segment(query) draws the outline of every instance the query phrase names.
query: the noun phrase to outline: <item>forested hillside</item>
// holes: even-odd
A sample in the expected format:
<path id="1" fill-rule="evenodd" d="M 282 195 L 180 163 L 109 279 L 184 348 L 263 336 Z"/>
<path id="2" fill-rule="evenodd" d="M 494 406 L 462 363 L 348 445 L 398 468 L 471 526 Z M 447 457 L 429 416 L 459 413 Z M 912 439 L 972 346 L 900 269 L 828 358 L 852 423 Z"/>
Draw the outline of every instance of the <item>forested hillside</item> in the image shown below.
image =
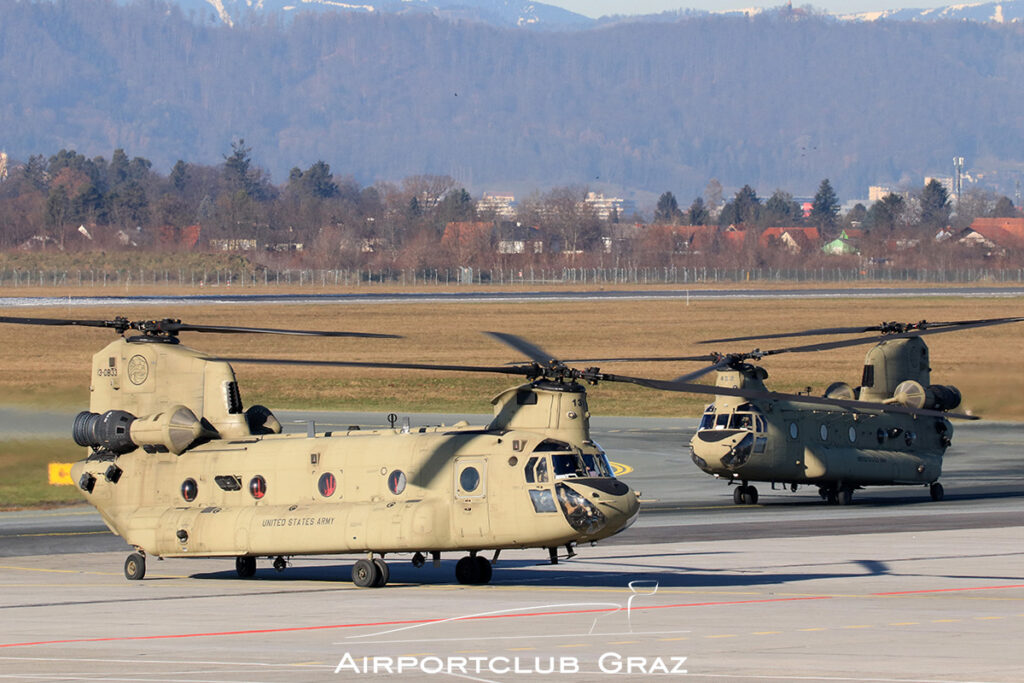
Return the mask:
<path id="1" fill-rule="evenodd" d="M 291 167 L 307 167 L 320 159 L 363 184 L 427 173 L 449 175 L 472 191 L 546 189 L 563 183 L 656 194 L 669 189 L 685 200 L 700 194 L 712 176 L 729 189 L 749 184 L 765 195 L 782 186 L 797 195 L 811 195 L 821 178 L 830 177 L 840 197 L 864 197 L 868 184 L 905 182 L 917 187 L 925 174 L 949 175 L 952 156 L 965 156 L 971 169 L 1022 170 L 1024 38 L 1021 27 L 968 23 L 847 23 L 785 10 L 751 18 L 693 16 L 669 23 L 627 23 L 583 31 L 538 33 L 428 17 L 337 14 L 298 15 L 285 26 L 270 20 L 233 27 L 193 24 L 178 8 L 151 0 L 120 6 L 109 0 L 0 1 L 0 145 L 15 161 L 68 148 L 93 157 L 117 148 L 151 160 L 164 173 L 179 159 L 216 164 L 230 154 L 232 140 L 244 138 L 257 162 L 282 183 Z"/>

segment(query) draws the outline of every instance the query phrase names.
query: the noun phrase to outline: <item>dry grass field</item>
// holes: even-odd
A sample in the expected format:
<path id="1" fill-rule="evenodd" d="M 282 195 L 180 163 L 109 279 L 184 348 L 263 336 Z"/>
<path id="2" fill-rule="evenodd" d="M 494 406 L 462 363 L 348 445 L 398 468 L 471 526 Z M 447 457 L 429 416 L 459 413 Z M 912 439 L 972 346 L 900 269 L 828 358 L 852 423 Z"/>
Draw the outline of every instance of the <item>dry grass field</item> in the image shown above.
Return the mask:
<path id="1" fill-rule="evenodd" d="M 144 319 L 175 317 L 194 323 L 385 332 L 403 335 L 395 341 L 185 333 L 182 338 L 187 345 L 216 355 L 493 365 L 521 359 L 516 352 L 479 333 L 488 329 L 524 336 L 559 358 L 677 355 L 750 350 L 809 343 L 812 337 L 739 343 L 726 348 L 697 345 L 703 339 L 836 326 L 867 325 L 888 320 L 935 321 L 1024 315 L 1024 302 L 1015 297 L 868 299 L 842 297 L 822 299 L 768 299 L 741 301 L 654 300 L 462 304 L 259 305 L 103 308 L 65 307 L 6 310 L 7 315 L 100 319 L 121 315 Z M 409 412 L 489 412 L 489 398 L 516 381 L 506 376 L 412 371 L 278 367 L 236 364 L 245 404 L 262 403 L 272 408 L 309 408 Z M 74 409 L 87 407 L 90 356 L 114 337 L 110 330 L 62 327 L 54 328 L 0 325 L 2 403 L 57 406 Z M 993 419 L 1024 420 L 1024 325 L 1016 324 L 928 337 L 935 383 L 957 385 L 965 395 L 963 408 Z M 793 391 L 810 387 L 819 395 L 832 380 L 858 385 L 866 346 L 810 354 L 785 354 L 763 360 L 772 390 Z M 606 415 L 695 416 L 708 399 L 702 397 L 659 392 L 628 385 L 605 383 L 590 390 L 591 412 Z M 600 368 L 613 373 L 669 379 L 699 367 L 681 363 L 602 363 Z"/>

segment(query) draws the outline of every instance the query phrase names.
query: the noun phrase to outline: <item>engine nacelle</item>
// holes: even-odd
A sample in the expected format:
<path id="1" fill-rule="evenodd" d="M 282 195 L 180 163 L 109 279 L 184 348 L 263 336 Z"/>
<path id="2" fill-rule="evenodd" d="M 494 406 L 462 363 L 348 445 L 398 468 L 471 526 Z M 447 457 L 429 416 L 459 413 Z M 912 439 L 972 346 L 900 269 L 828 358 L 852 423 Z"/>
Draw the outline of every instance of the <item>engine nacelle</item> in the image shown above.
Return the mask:
<path id="1" fill-rule="evenodd" d="M 203 428 L 202 423 L 188 407 L 177 405 L 155 415 L 138 418 L 125 411 L 111 410 L 101 414 L 83 411 L 76 417 L 73 428 L 73 437 L 77 445 L 105 449 L 117 454 L 129 453 L 139 447 L 156 450 L 164 450 L 178 455 L 185 450 L 201 436 L 211 437 L 216 435 Z"/>
<path id="2" fill-rule="evenodd" d="M 946 411 L 954 409 L 960 405 L 961 397 L 959 390 L 952 386 L 936 385 L 930 385 L 926 388 L 920 383 L 914 380 L 906 380 L 897 385 L 891 402 L 909 408 L 942 410 Z"/>

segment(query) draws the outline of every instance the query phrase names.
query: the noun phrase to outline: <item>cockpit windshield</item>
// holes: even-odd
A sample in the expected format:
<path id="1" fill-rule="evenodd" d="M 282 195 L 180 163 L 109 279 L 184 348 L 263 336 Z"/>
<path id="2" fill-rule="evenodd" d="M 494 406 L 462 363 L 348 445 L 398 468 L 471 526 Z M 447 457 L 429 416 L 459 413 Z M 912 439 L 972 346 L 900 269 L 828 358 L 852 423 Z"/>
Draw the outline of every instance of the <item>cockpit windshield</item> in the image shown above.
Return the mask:
<path id="1" fill-rule="evenodd" d="M 699 430 L 722 430 L 726 429 L 751 431 L 759 434 L 767 432 L 767 423 L 761 411 L 750 403 L 745 403 L 738 406 L 732 411 L 717 412 L 716 406 L 712 404 L 707 407 L 700 423 Z"/>
<path id="2" fill-rule="evenodd" d="M 548 481 L 548 457 L 550 457 L 551 471 L 555 479 L 574 478 L 614 477 L 612 468 L 604 452 L 595 443 L 589 442 L 586 446 L 595 448 L 597 452 L 584 452 L 579 448 L 574 448 L 567 443 L 547 438 L 533 450 L 534 455 L 529 459 L 526 468 L 526 479 L 528 483 Z"/>

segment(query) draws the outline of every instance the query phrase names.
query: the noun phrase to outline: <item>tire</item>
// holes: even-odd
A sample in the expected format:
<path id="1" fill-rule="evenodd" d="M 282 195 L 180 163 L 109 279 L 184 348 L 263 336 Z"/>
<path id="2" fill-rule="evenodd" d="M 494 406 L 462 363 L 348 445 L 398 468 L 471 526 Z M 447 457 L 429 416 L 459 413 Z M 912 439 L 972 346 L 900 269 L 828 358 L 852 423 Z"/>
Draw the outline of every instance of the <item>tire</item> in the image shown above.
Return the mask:
<path id="1" fill-rule="evenodd" d="M 733 498 L 734 504 L 741 505 L 746 503 L 745 486 L 741 486 L 733 489 Z"/>
<path id="2" fill-rule="evenodd" d="M 125 577 L 129 580 L 140 580 L 144 578 L 146 571 L 146 566 L 145 557 L 139 553 L 131 553 L 125 561 L 124 570 Z"/>
<path id="3" fill-rule="evenodd" d="M 373 558 L 373 563 L 376 567 L 378 571 L 378 576 L 377 580 L 374 584 L 374 587 L 382 587 L 386 585 L 390 578 L 390 572 L 388 564 L 382 558 Z"/>
<path id="4" fill-rule="evenodd" d="M 942 485 L 938 482 L 934 482 L 929 486 L 930 495 L 932 500 L 937 502 L 943 500 L 944 496 L 944 489 Z"/>
<path id="5" fill-rule="evenodd" d="M 758 501 L 758 492 L 755 486 L 747 486 L 747 492 L 746 499 L 748 503 L 752 505 L 756 505 Z"/>
<path id="6" fill-rule="evenodd" d="M 465 556 L 458 561 L 455 570 L 456 579 L 460 584 L 471 585 L 479 583 L 480 573 L 481 570 L 474 557 L 469 556 Z"/>
<path id="7" fill-rule="evenodd" d="M 362 588 L 369 587 L 375 587 L 379 577 L 380 571 L 375 563 L 367 559 L 358 560 L 353 566 L 352 571 L 352 580 L 355 585 Z"/>
<path id="8" fill-rule="evenodd" d="M 248 579 L 254 576 L 256 569 L 256 558 L 254 557 L 240 556 L 236 558 L 235 570 L 239 578 Z"/>
<path id="9" fill-rule="evenodd" d="M 843 489 L 838 492 L 838 503 L 841 505 L 848 505 L 852 504 L 853 498 L 853 489 Z"/>
<path id="10" fill-rule="evenodd" d="M 492 578 L 493 570 L 491 563 L 485 558 L 483 556 L 477 555 L 474 559 L 477 566 L 478 576 L 477 580 L 475 583 L 479 585 L 488 584 Z"/>

